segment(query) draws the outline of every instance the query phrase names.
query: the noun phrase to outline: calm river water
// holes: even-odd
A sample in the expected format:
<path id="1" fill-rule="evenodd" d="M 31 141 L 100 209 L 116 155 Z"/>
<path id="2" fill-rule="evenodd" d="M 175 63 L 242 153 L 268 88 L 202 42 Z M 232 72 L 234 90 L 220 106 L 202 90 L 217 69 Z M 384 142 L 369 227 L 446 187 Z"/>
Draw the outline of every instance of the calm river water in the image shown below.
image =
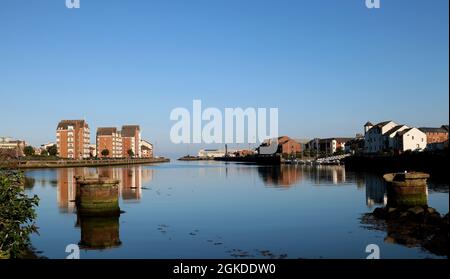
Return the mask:
<path id="1" fill-rule="evenodd" d="M 438 257 L 418 247 L 408 247 L 384 242 L 387 232 L 367 229 L 361 222 L 361 216 L 386 202 L 385 185 L 380 177 L 372 174 L 347 172 L 344 167 L 330 167 L 292 166 L 268 167 L 216 162 L 174 162 L 169 164 L 123 167 L 55 169 L 33 170 L 26 171 L 27 183 L 26 190 L 28 194 L 37 194 L 40 198 L 37 223 L 40 235 L 32 235 L 32 244 L 41 255 L 50 258 L 64 258 L 68 255 L 65 251 L 67 245 L 80 243 L 82 237 L 85 243 L 80 254 L 81 258 L 293 258 L 366 258 L 366 245 L 379 244 L 382 258 L 430 258 Z M 74 201 L 76 188 L 73 175 L 84 175 L 94 173 L 120 180 L 120 207 L 124 212 L 120 217 L 86 220 L 77 217 Z M 448 185 L 440 185 L 429 182 L 428 203 L 442 213 L 447 213 L 449 206 Z"/>

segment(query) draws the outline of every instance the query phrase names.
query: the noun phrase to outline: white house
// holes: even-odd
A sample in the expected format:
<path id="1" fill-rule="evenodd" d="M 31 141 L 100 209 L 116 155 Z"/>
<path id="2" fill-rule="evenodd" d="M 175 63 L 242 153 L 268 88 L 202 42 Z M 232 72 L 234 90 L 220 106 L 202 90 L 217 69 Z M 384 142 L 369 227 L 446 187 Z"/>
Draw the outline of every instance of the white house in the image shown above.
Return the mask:
<path id="1" fill-rule="evenodd" d="M 143 139 L 141 139 L 140 142 L 140 146 L 142 157 L 147 158 L 151 158 L 154 156 L 153 149 L 153 144 Z"/>
<path id="2" fill-rule="evenodd" d="M 364 138 L 365 141 L 364 150 L 365 153 L 377 153 L 389 148 L 389 139 L 384 135 L 389 131 L 395 127 L 399 125 L 392 121 L 384 121 L 374 125 L 372 123 L 368 122 L 364 125 L 364 129 L 365 133 Z"/>
<path id="3" fill-rule="evenodd" d="M 226 151 L 225 150 L 213 149 L 201 149 L 198 153 L 198 157 L 203 158 L 214 158 L 223 157 L 226 155 Z M 228 150 L 228 156 L 229 156 L 233 157 L 234 155 L 235 150 Z"/>
<path id="4" fill-rule="evenodd" d="M 416 128 L 411 128 L 405 125 L 399 125 L 392 121 L 385 121 L 374 125 L 368 121 L 364 126 L 365 135 L 364 138 L 364 153 L 376 153 L 388 150 L 392 150 L 402 152 L 409 150 L 423 150 L 426 148 L 427 142 L 426 134 Z"/>
<path id="5" fill-rule="evenodd" d="M 409 129 L 409 127 L 405 125 L 397 125 L 388 131 L 383 135 L 385 139 L 385 142 L 387 139 L 387 149 L 391 150 L 395 149 L 396 139 L 395 141 L 396 137 L 395 136 L 400 132 L 404 130 Z"/>
<path id="6" fill-rule="evenodd" d="M 397 133 L 395 137 L 394 149 L 402 152 L 410 150 L 415 151 L 420 151 L 424 150 L 427 146 L 427 138 L 425 133 L 416 128 L 408 128 Z"/>

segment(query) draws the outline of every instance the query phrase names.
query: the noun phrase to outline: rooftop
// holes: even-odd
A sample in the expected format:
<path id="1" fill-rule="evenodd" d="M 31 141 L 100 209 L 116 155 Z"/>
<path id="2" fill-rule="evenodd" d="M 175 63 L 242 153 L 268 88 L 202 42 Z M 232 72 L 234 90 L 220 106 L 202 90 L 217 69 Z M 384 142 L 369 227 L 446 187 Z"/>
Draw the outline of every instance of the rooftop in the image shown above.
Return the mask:
<path id="1" fill-rule="evenodd" d="M 140 130 L 140 126 L 138 125 L 123 125 L 121 131 L 122 137 L 134 137 L 136 133 L 136 129 L 138 131 Z"/>
<path id="2" fill-rule="evenodd" d="M 68 129 L 68 126 L 82 127 L 89 128 L 89 127 L 86 121 L 84 120 L 61 120 L 58 124 L 57 129 Z"/>
<path id="3" fill-rule="evenodd" d="M 405 125 L 398 125 L 394 127 L 386 132 L 385 135 L 390 135 L 396 132 L 403 127 L 407 126 Z"/>
<path id="4" fill-rule="evenodd" d="M 444 129 L 446 128 L 441 127 L 437 128 L 433 127 L 422 127 L 418 129 L 425 133 L 448 133 L 448 130 Z"/>
<path id="5" fill-rule="evenodd" d="M 117 128 L 115 127 L 100 127 L 98 128 L 97 129 L 97 136 L 109 136 L 113 134 L 114 133 L 118 133 Z"/>

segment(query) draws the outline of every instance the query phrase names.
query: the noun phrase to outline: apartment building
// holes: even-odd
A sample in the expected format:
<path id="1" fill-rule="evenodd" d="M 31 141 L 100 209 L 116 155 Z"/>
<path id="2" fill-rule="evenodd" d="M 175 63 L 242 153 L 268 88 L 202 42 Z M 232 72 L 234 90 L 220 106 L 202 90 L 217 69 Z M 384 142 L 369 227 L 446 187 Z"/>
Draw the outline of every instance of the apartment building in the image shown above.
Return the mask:
<path id="1" fill-rule="evenodd" d="M 4 155 L 7 157 L 17 158 L 23 156 L 24 156 L 24 149 L 26 145 L 25 141 L 21 140 L 16 140 L 6 137 L 0 137 L 0 155 Z"/>
<path id="2" fill-rule="evenodd" d="M 116 129 L 118 128 L 112 127 L 101 127 L 97 129 L 96 140 L 96 147 L 97 151 L 96 153 L 98 157 L 103 158 L 119 158 L 123 157 L 122 154 L 122 139 L 121 132 Z"/>
<path id="3" fill-rule="evenodd" d="M 140 146 L 141 146 L 142 157 L 145 158 L 152 158 L 153 156 L 153 144 L 145 140 L 141 140 Z"/>
<path id="4" fill-rule="evenodd" d="M 420 130 L 426 134 L 427 138 L 427 143 L 429 144 L 438 143 L 442 143 L 448 141 L 449 137 L 448 126 L 444 125 L 438 128 L 436 127 L 431 127 L 433 128 L 427 127 L 422 127 L 418 129 Z"/>
<path id="5" fill-rule="evenodd" d="M 333 154 L 336 152 L 340 151 L 344 151 L 345 153 L 345 145 L 350 141 L 354 139 L 355 138 L 345 137 L 335 137 L 331 138 L 326 138 L 320 139 L 318 138 L 310 140 L 307 146 L 310 150 L 316 152 L 322 152 L 326 154 Z"/>
<path id="6" fill-rule="evenodd" d="M 130 149 L 131 150 L 134 157 L 142 157 L 141 145 L 141 134 L 139 125 L 124 125 L 121 130 L 122 142 L 122 157 L 131 157 L 129 153 Z"/>
<path id="7" fill-rule="evenodd" d="M 78 159 L 89 158 L 90 156 L 89 143 L 90 145 L 90 130 L 88 124 L 83 120 L 63 120 L 58 123 L 56 131 L 56 138 L 58 153 L 59 157 L 64 158 L 74 159 Z"/>
<path id="8" fill-rule="evenodd" d="M 301 144 L 295 140 L 287 136 L 283 136 L 278 138 L 278 153 L 279 153 L 287 155 L 294 155 L 301 152 L 302 150 L 301 148 Z"/>

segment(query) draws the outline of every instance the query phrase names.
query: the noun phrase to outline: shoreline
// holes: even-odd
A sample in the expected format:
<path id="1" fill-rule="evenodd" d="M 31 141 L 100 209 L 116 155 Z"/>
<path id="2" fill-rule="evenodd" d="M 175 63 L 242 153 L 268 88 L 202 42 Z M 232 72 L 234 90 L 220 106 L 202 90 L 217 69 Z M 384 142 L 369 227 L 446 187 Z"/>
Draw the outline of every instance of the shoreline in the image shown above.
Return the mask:
<path id="1" fill-rule="evenodd" d="M 22 161 L 18 160 L 10 161 L 5 164 L 5 167 L 11 169 L 34 169 L 57 168 L 84 167 L 90 167 L 113 166 L 130 165 L 145 164 L 166 163 L 170 162 L 170 159 L 162 157 L 157 158 L 153 158 L 125 159 L 117 159 L 95 160 L 68 160 L 64 159 L 43 161 L 44 160 L 32 160 Z"/>
<path id="2" fill-rule="evenodd" d="M 439 177 L 448 179 L 447 172 L 448 160 L 448 156 L 446 152 L 432 153 L 423 152 L 419 153 L 409 153 L 398 155 L 357 155 L 348 157 L 343 160 L 343 162 L 348 170 L 353 171 L 369 171 L 377 173 L 383 173 L 398 172 L 411 171 L 424 172 L 428 173 L 434 177 Z"/>

